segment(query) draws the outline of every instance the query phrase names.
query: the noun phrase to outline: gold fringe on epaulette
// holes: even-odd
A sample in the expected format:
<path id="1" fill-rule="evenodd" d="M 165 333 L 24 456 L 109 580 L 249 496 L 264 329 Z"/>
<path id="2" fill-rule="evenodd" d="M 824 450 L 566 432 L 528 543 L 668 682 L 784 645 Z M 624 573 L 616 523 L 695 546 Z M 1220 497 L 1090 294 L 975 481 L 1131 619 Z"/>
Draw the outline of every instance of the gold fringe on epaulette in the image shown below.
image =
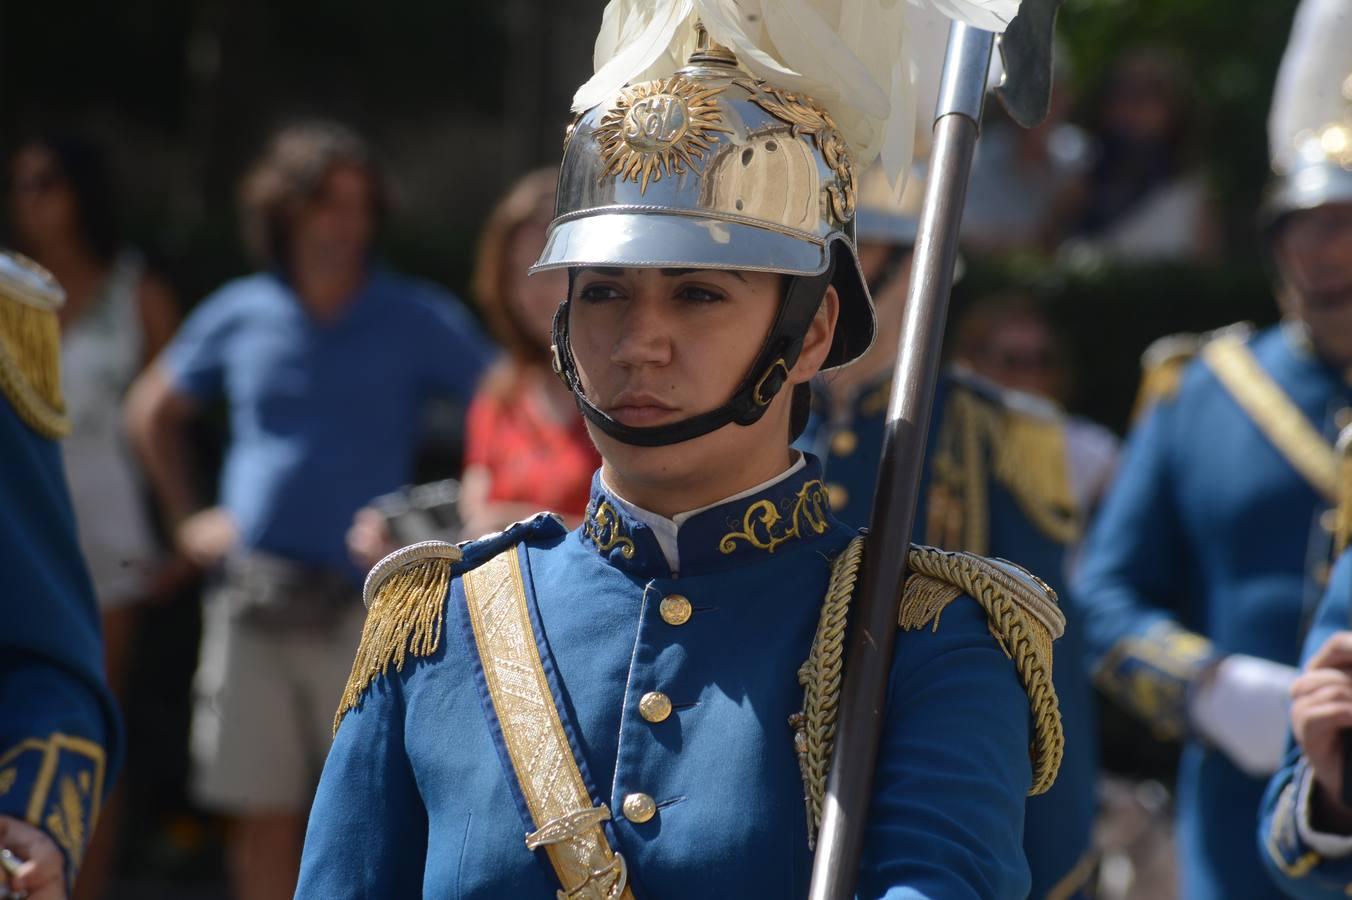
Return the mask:
<path id="1" fill-rule="evenodd" d="M 21 419 L 43 436 L 55 439 L 65 436 L 69 431 L 60 378 L 60 331 L 57 313 L 0 296 L 0 391 L 7 397 Z"/>
<path id="2" fill-rule="evenodd" d="M 804 688 L 803 712 L 791 720 L 795 728 L 795 744 L 805 789 L 809 849 L 813 848 L 821 820 L 826 782 L 833 748 L 843 671 L 843 641 L 846 629 L 850 601 L 854 591 L 862 558 L 863 537 L 856 537 L 833 564 L 827 593 L 808 660 L 798 670 L 798 681 Z"/>
<path id="3" fill-rule="evenodd" d="M 991 633 L 1015 664 L 1029 700 L 1033 723 L 1033 780 L 1029 795 L 1045 793 L 1054 783 L 1065 748 L 1057 697 L 1052 681 L 1052 644 L 1063 622 L 1050 589 L 1040 585 L 1038 589 L 1050 596 L 1034 597 L 1031 588 L 1016 588 L 1009 574 L 1001 572 L 994 563 L 966 553 L 950 553 L 926 547 L 912 547 L 907 560 L 913 574 L 946 584 L 974 598 L 986 612 Z M 942 606 L 939 601 L 946 593 L 922 583 L 913 588 L 911 578 L 904 593 L 898 621 L 902 630 L 911 630 L 934 622 Z"/>
<path id="4" fill-rule="evenodd" d="M 377 678 L 387 673 L 391 666 L 401 672 L 408 655 L 423 657 L 433 655 L 440 644 L 447 594 L 452 576 L 452 559 L 432 558 L 413 563 L 391 575 L 378 590 L 368 612 L 359 648 L 334 721 L 335 735 L 345 714 L 358 706 L 364 693 Z"/>
<path id="5" fill-rule="evenodd" d="M 941 614 L 948 604 L 962 595 L 961 589 L 942 581 L 922 575 L 913 575 L 907 578 L 899 611 L 898 624 L 903 631 L 918 630 L 928 626 L 937 632 Z"/>
<path id="6" fill-rule="evenodd" d="M 993 474 L 1019 498 L 1021 506 L 1036 526 L 1058 543 L 1070 543 L 1079 539 L 1081 530 L 1077 503 L 1071 487 L 1065 432 L 1062 421 L 1051 419 L 1043 420 L 1007 410 L 1001 430 L 994 440 Z"/>
<path id="7" fill-rule="evenodd" d="M 1182 375 L 1191 359 L 1187 357 L 1179 357 L 1144 369 L 1130 416 L 1132 423 L 1137 421 L 1160 400 L 1171 400 L 1177 393 L 1181 384 Z"/>
<path id="8" fill-rule="evenodd" d="M 1035 415 L 996 404 L 965 389 L 954 390 L 943 412 L 943 423 L 934 448 L 925 541 L 944 548 L 982 554 L 990 551 L 990 530 L 988 480 L 993 477 L 1009 490 L 1031 523 L 1057 543 L 1071 543 L 1081 536 L 1078 508 L 1071 485 L 1063 421 L 1058 417 L 1040 418 Z"/>

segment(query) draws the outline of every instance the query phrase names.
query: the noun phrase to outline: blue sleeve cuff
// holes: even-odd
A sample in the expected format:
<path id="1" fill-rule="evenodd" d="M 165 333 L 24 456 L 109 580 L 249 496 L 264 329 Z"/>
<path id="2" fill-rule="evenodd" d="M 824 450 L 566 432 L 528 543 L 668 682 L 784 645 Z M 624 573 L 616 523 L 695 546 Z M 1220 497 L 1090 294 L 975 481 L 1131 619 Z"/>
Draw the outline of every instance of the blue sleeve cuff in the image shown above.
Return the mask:
<path id="1" fill-rule="evenodd" d="M 1160 621 L 1142 634 L 1124 638 L 1112 647 L 1095 673 L 1094 680 L 1106 693 L 1145 721 L 1157 737 L 1166 740 L 1183 738 L 1189 731 L 1187 708 L 1189 695 L 1199 675 L 1220 658 L 1210 641 L 1171 622 Z"/>
<path id="2" fill-rule="evenodd" d="M 0 754 L 0 813 L 24 820 L 46 832 L 61 850 L 66 861 L 67 883 L 73 884 L 99 813 L 103 793 L 106 760 L 104 747 L 88 739 L 54 732 L 45 738 L 33 737 L 22 740 Z"/>

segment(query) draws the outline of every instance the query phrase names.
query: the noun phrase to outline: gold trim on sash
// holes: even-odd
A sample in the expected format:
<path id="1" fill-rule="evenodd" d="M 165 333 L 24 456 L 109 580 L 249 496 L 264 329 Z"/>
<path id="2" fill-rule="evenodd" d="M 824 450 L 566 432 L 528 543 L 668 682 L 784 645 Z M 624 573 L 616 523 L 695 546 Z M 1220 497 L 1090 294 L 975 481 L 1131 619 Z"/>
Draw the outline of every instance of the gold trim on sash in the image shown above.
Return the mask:
<path id="1" fill-rule="evenodd" d="M 547 680 L 532 627 L 517 550 L 513 547 L 461 576 L 473 633 L 490 698 L 516 778 L 537 830 L 526 837 L 528 849 L 544 848 L 564 889 L 558 892 L 558 900 L 632 900 L 623 856 L 612 852 L 600 823 L 611 817 L 605 804 L 595 807 L 570 747 Z"/>
<path id="2" fill-rule="evenodd" d="M 1264 435 L 1294 469 L 1331 503 L 1338 503 L 1338 471 L 1337 458 L 1333 448 L 1288 396 L 1260 366 L 1241 338 L 1229 336 L 1214 338 L 1203 350 L 1202 355 L 1216 376 Z"/>

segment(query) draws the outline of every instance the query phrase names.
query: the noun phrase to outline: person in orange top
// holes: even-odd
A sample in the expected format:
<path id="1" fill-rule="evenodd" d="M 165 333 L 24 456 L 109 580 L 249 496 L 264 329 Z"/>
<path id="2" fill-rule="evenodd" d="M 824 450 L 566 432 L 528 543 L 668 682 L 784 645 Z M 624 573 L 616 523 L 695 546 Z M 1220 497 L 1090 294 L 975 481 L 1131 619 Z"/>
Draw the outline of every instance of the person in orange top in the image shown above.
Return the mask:
<path id="1" fill-rule="evenodd" d="M 465 538 L 491 532 L 542 510 L 558 513 L 573 525 L 580 522 L 589 498 L 592 475 L 601 461 L 586 431 L 572 395 L 551 369 L 551 328 L 554 312 L 569 290 L 565 270 L 526 275 L 545 244 L 546 229 L 553 213 L 557 169 L 537 169 L 518 181 L 493 212 L 481 237 L 472 291 L 488 328 L 506 353 L 486 375 L 470 407 L 467 424 L 466 462 L 460 499 Z"/>

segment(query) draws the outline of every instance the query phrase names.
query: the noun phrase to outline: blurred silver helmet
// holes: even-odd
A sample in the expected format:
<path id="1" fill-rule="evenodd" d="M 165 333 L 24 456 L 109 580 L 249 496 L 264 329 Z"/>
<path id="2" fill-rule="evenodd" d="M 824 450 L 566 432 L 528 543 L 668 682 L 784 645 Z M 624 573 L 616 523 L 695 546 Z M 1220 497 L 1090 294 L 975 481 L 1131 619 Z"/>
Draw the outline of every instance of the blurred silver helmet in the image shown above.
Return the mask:
<path id="1" fill-rule="evenodd" d="M 860 179 L 856 220 L 856 238 L 858 243 L 873 242 L 898 246 L 912 246 L 916 239 L 920 214 L 925 192 L 926 168 L 923 162 L 915 162 L 899 196 L 881 165 L 874 165 L 865 170 Z"/>
<path id="2" fill-rule="evenodd" d="M 720 269 L 769 272 L 808 277 L 829 275 L 842 300 L 838 324 L 826 368 L 842 365 L 862 355 L 872 343 L 875 327 L 871 300 L 856 257 L 853 233 L 857 184 L 851 153 L 828 112 L 809 97 L 757 80 L 739 66 L 734 54 L 701 36 L 701 44 L 684 68 L 665 78 L 626 86 L 608 100 L 583 113 L 569 130 L 560 172 L 556 216 L 550 226 L 545 250 L 533 270 L 604 266 Z"/>
<path id="3" fill-rule="evenodd" d="M 1261 209 L 1262 224 L 1268 228 L 1275 226 L 1291 214 L 1335 203 L 1352 203 L 1352 126 L 1342 123 L 1334 123 L 1305 139 L 1303 149 L 1289 170 L 1276 174 L 1269 183 Z"/>
<path id="4" fill-rule="evenodd" d="M 1269 230 L 1291 214 L 1334 203 L 1352 203 L 1352 52 L 1352 20 L 1346 0 L 1302 0 L 1296 13 L 1274 91 L 1268 126 L 1273 173 L 1260 212 L 1261 223 Z"/>

